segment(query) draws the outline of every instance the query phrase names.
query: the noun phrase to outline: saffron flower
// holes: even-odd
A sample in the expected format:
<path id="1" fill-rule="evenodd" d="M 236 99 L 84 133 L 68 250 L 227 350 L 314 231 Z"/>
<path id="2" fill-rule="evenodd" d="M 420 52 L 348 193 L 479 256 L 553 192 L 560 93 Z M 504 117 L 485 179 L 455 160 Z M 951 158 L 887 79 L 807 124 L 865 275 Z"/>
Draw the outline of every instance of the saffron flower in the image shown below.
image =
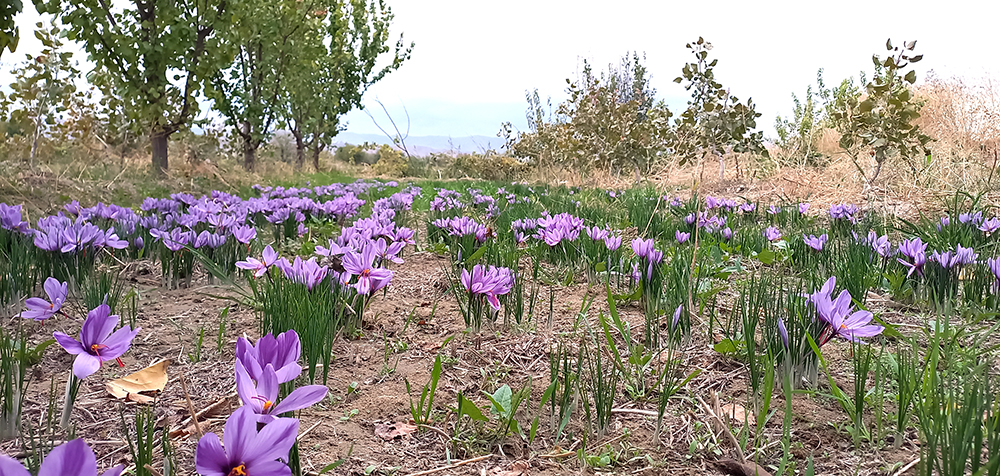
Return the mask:
<path id="1" fill-rule="evenodd" d="M 82 439 L 75 439 L 55 447 L 45 458 L 40 465 L 37 476 L 98 476 L 95 453 Z M 29 471 L 22 466 L 17 460 L 5 455 L 0 455 L 0 475 L 7 476 L 30 476 Z M 101 474 L 101 476 L 120 476 L 125 465 L 118 465 Z"/>
<path id="2" fill-rule="evenodd" d="M 721 236 L 722 236 L 724 240 L 729 241 L 732 239 L 734 234 L 732 230 L 728 227 L 725 227 L 721 232 Z"/>
<path id="3" fill-rule="evenodd" d="M 73 373 L 78 379 L 83 379 L 98 371 L 104 362 L 117 359 L 128 350 L 132 341 L 137 334 L 140 328 L 133 330 L 128 326 L 123 327 L 112 333 L 115 325 L 119 320 L 119 315 L 110 315 L 110 307 L 106 304 L 102 304 L 96 308 L 90 311 L 81 328 L 79 341 L 61 332 L 55 332 L 53 335 L 57 342 L 68 352 L 77 356 L 73 366 Z"/>
<path id="4" fill-rule="evenodd" d="M 644 240 L 640 238 L 635 238 L 631 243 L 632 248 L 638 257 L 643 258 L 647 258 L 653 250 L 655 244 L 653 239 Z"/>
<path id="5" fill-rule="evenodd" d="M 671 329 L 675 329 L 679 322 L 683 309 L 683 305 L 680 305 L 675 309 L 671 323 Z"/>
<path id="6" fill-rule="evenodd" d="M 471 274 L 468 269 L 463 269 L 460 278 L 461 283 L 466 291 L 473 295 L 485 295 L 487 301 L 495 310 L 499 310 L 500 306 L 498 296 L 506 294 L 510 292 L 513 286 L 513 277 L 509 268 L 498 268 L 494 266 L 485 267 L 481 265 L 474 265 Z"/>
<path id="7" fill-rule="evenodd" d="M 251 344 L 248 338 L 240 337 L 236 342 L 236 355 L 254 382 L 259 380 L 265 366 L 270 365 L 274 368 L 279 384 L 294 380 L 301 374 L 301 367 L 298 363 L 301 353 L 301 346 L 299 337 L 294 329 L 275 335 L 269 333 L 257 340 L 256 344 Z"/>
<path id="8" fill-rule="evenodd" d="M 991 258 L 986 260 L 987 265 L 993 274 L 996 280 L 994 284 L 996 288 L 1000 288 L 1000 256 L 995 258 Z"/>
<path id="9" fill-rule="evenodd" d="M 198 442 L 195 458 L 197 472 L 203 476 L 289 476 L 292 472 L 284 461 L 296 439 L 299 421 L 293 418 L 277 418 L 258 431 L 258 420 L 250 407 L 245 406 L 238 409 L 227 419 L 222 444 L 215 433 L 206 433 Z"/>
<path id="10" fill-rule="evenodd" d="M 267 364 L 256 380 L 256 386 L 241 361 L 237 360 L 235 365 L 236 371 L 236 382 L 237 392 L 244 405 L 250 407 L 258 417 L 258 422 L 267 424 L 276 420 L 275 416 L 309 407 L 320 401 L 326 396 L 328 389 L 322 385 L 310 385 L 297 388 L 279 402 L 277 402 L 280 386 L 277 375 L 274 368 L 271 364 Z"/>
<path id="11" fill-rule="evenodd" d="M 813 235 L 809 235 L 807 236 L 803 234 L 803 239 L 806 245 L 816 251 L 822 251 L 826 242 L 828 241 L 828 234 L 823 234 L 818 237 Z"/>
<path id="12" fill-rule="evenodd" d="M 902 258 L 897 258 L 898 261 L 909 269 L 906 277 L 910 277 L 915 271 L 919 276 L 923 276 L 923 267 L 926 262 L 926 252 L 927 244 L 922 242 L 919 237 L 911 240 L 905 240 L 901 242 L 898 248 L 898 253 L 910 259 L 910 261 L 903 260 Z"/>
<path id="13" fill-rule="evenodd" d="M 254 277 L 258 278 L 264 275 L 271 266 L 274 265 L 278 257 L 277 253 L 269 244 L 263 251 L 261 260 L 258 260 L 252 257 L 247 257 L 246 261 L 239 261 L 235 263 L 236 267 L 254 272 Z"/>
<path id="14" fill-rule="evenodd" d="M 822 286 L 820 291 L 807 296 L 809 301 L 813 303 L 819 319 L 829 324 L 822 334 L 818 344 L 823 345 L 834 336 L 854 342 L 861 342 L 860 338 L 877 336 L 885 329 L 882 325 L 870 324 L 874 317 L 871 312 L 863 310 L 853 311 L 852 298 L 848 290 L 842 290 L 835 300 L 831 298 L 836 282 L 836 277 L 832 277 Z"/>
<path id="15" fill-rule="evenodd" d="M 60 283 L 56 278 L 50 277 L 45 280 L 44 289 L 49 298 L 49 302 L 37 297 L 28 298 L 25 302 L 25 306 L 29 309 L 18 314 L 20 317 L 40 321 L 46 320 L 59 312 L 67 297 L 68 291 L 68 283 Z"/>
<path id="16" fill-rule="evenodd" d="M 779 317 L 777 323 L 778 330 L 784 346 L 787 350 L 789 347 L 789 339 L 787 329 L 784 322 L 782 318 Z"/>
<path id="17" fill-rule="evenodd" d="M 690 233 L 682 232 L 680 230 L 676 230 L 678 231 L 675 231 L 675 238 L 677 239 L 678 243 L 685 243 L 690 237 Z"/>
<path id="18" fill-rule="evenodd" d="M 807 203 L 799 203 L 798 205 L 798 209 L 799 213 L 805 215 L 808 210 L 811 204 Z"/>
<path id="19" fill-rule="evenodd" d="M 778 228 L 773 226 L 768 226 L 764 231 L 764 237 L 769 241 L 776 241 L 782 238 L 782 234 Z"/>
<path id="20" fill-rule="evenodd" d="M 345 271 L 341 276 L 343 284 L 348 285 L 352 276 L 357 276 L 359 280 L 352 286 L 357 290 L 358 294 L 367 295 L 388 285 L 393 276 L 393 272 L 387 269 L 374 267 L 373 263 L 376 256 L 375 246 L 365 246 L 361 253 L 353 251 L 345 253 L 342 259 L 342 265 Z"/>

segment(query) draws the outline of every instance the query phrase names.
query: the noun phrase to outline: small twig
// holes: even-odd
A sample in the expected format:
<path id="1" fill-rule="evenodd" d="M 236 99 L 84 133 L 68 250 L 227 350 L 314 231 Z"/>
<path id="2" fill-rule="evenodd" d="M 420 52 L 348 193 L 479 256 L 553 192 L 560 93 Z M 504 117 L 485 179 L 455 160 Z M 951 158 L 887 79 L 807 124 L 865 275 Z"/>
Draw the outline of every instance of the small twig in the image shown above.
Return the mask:
<path id="1" fill-rule="evenodd" d="M 424 424 L 418 424 L 417 427 L 430 430 L 444 437 L 446 441 L 450 439 L 450 436 L 446 432 L 439 428 L 432 426 Z"/>
<path id="2" fill-rule="evenodd" d="M 649 410 L 626 408 L 614 408 L 610 410 L 610 414 L 636 414 L 645 416 L 658 417 L 658 412 L 653 410 Z"/>
<path id="3" fill-rule="evenodd" d="M 322 423 L 322 420 L 319 420 L 313 425 L 309 428 L 303 432 L 297 437 L 297 441 L 302 439 L 304 437 L 310 432 Z"/>
<path id="4" fill-rule="evenodd" d="M 741 462 L 746 462 L 746 457 L 738 441 L 723 421 L 702 398 L 699 394 L 696 398 L 711 418 L 715 420 L 720 428 L 720 431 L 724 432 L 727 438 L 735 448 Z"/>
<path id="5" fill-rule="evenodd" d="M 163 476 L 149 464 L 148 463 L 144 465 L 144 468 L 148 471 L 149 471 L 152 476 Z"/>
<path id="6" fill-rule="evenodd" d="M 920 459 L 919 457 L 918 457 L 894 473 L 893 476 L 900 476 L 917 464 L 919 463 Z"/>
<path id="7" fill-rule="evenodd" d="M 198 422 L 198 418 L 197 414 L 194 409 L 186 384 L 186 380 L 182 371 L 180 374 L 180 379 L 185 396 L 187 406 L 192 418 L 192 422 L 199 437 L 204 436 L 200 426 Z"/>
<path id="8" fill-rule="evenodd" d="M 463 466 L 472 463 L 488 459 L 494 456 L 493 454 L 489 454 L 457 462 L 453 464 L 432 469 L 409 474 L 408 476 L 423 476 Z"/>

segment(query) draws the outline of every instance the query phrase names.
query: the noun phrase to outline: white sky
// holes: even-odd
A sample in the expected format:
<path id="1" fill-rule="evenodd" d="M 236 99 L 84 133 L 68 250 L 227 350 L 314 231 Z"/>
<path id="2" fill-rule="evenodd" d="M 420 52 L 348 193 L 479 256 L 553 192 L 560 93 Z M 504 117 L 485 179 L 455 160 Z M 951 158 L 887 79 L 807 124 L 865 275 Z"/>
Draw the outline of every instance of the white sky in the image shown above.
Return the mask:
<path id="1" fill-rule="evenodd" d="M 688 97 L 682 86 L 671 82 L 694 56 L 683 46 L 701 36 L 715 45 L 710 56 L 719 59 L 716 78 L 742 101 L 751 96 L 763 115 L 757 125 L 772 135 L 775 114 L 789 115 L 792 107 L 791 93 L 803 94 L 821 66 L 828 86 L 872 68 L 871 54 L 885 55 L 884 41 L 918 40 L 916 52 L 925 56 L 916 66 L 920 80 L 932 69 L 940 76 L 960 75 L 969 78 L 1000 75 L 1000 58 L 992 48 L 1000 5 L 985 1 L 953 0 L 945 3 L 926 1 L 733 1 L 695 2 L 622 0 L 612 2 L 580 0 L 388 0 L 395 14 L 394 31 L 417 43 L 411 60 L 370 89 L 363 102 L 384 126 L 389 126 L 374 99 L 381 99 L 402 129 L 405 125 L 404 105 L 409 112 L 411 135 L 495 135 L 504 120 L 524 129 L 525 91 L 538 88 L 543 98 L 551 96 L 555 104 L 565 97 L 566 78 L 574 78 L 583 58 L 589 60 L 599 72 L 632 50 L 645 55 L 652 85 L 677 115 Z M 9 84 L 11 64 L 39 47 L 31 32 L 37 19 L 30 2 L 25 2 L 27 12 L 18 17 L 23 40 L 16 54 L 3 54 L 0 84 Z M 355 110 L 346 117 L 351 132 L 377 134 L 378 130 L 366 114 Z"/>

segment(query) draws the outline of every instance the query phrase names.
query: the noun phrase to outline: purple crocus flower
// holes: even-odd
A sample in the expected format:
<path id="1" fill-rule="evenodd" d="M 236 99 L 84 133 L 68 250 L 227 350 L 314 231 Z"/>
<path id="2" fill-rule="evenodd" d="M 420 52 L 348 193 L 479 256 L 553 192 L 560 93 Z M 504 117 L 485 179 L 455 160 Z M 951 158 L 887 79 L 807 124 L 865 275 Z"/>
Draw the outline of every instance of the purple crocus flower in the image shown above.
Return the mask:
<path id="1" fill-rule="evenodd" d="M 393 242 L 389 245 L 384 238 L 380 238 L 370 246 L 374 246 L 376 255 L 383 264 L 389 261 L 399 264 L 404 263 L 404 260 L 398 257 L 398 255 L 407 243 L 400 241 Z"/>
<path id="2" fill-rule="evenodd" d="M 509 268 L 500 268 L 493 266 L 486 267 L 481 265 L 474 265 L 471 274 L 468 269 L 463 269 L 460 278 L 461 283 L 467 292 L 473 295 L 485 295 L 488 302 L 495 310 L 499 310 L 500 306 L 498 296 L 506 294 L 510 292 L 513 286 L 513 277 Z"/>
<path id="3" fill-rule="evenodd" d="M 684 220 L 687 225 L 692 225 L 696 222 L 697 218 L 698 217 L 694 214 L 696 213 L 691 213 L 686 216 L 685 216 Z"/>
<path id="4" fill-rule="evenodd" d="M 374 267 L 375 251 L 374 246 L 366 246 L 361 253 L 353 251 L 345 253 L 342 259 L 342 265 L 345 271 L 341 276 L 343 284 L 347 286 L 352 276 L 357 276 L 359 280 L 352 286 L 357 290 L 358 294 L 367 295 L 388 285 L 393 276 L 393 272 L 387 269 Z"/>
<path id="5" fill-rule="evenodd" d="M 683 307 L 683 303 L 675 309 L 671 323 L 671 330 L 676 329 L 680 319 L 682 313 Z"/>
<path id="6" fill-rule="evenodd" d="M 964 213 L 959 215 L 959 222 L 963 224 L 969 224 L 973 226 L 979 226 L 983 219 L 982 211 L 978 211 L 974 213 Z"/>
<path id="7" fill-rule="evenodd" d="M 231 230 L 234 237 L 238 242 L 249 245 L 252 240 L 256 238 L 256 228 L 249 226 L 237 225 Z"/>
<path id="8" fill-rule="evenodd" d="M 779 316 L 777 324 L 778 330 L 784 346 L 787 350 L 789 347 L 789 339 L 787 329 L 784 322 Z"/>
<path id="9" fill-rule="evenodd" d="M 588 237 L 595 241 L 604 240 L 609 234 L 609 230 L 597 227 L 598 226 L 585 227 Z"/>
<path id="10" fill-rule="evenodd" d="M 256 385 L 241 361 L 237 360 L 235 365 L 236 371 L 236 382 L 237 392 L 244 406 L 252 408 L 253 412 L 258 415 L 258 422 L 266 424 L 273 422 L 276 418 L 275 416 L 309 407 L 322 400 L 326 395 L 328 391 L 327 387 L 322 385 L 310 385 L 297 388 L 279 402 L 277 401 L 279 394 L 280 384 L 274 368 L 271 364 L 267 364 L 256 380 Z"/>
<path id="11" fill-rule="evenodd" d="M 263 250 L 261 261 L 249 256 L 245 261 L 239 261 L 235 263 L 235 266 L 241 269 L 254 271 L 254 277 L 258 278 L 264 275 L 270 267 L 277 261 L 278 255 L 276 251 L 269 245 Z"/>
<path id="12" fill-rule="evenodd" d="M 966 248 L 959 244 L 956 249 L 955 258 L 956 263 L 961 265 L 965 265 L 974 264 L 978 258 L 978 254 L 974 252 L 973 247 Z"/>
<path id="13" fill-rule="evenodd" d="M 622 242 L 622 235 L 617 235 L 610 234 L 603 240 L 606 247 L 610 251 L 615 251 L 621 246 Z"/>
<path id="14" fill-rule="evenodd" d="M 813 303 L 819 319 L 829 324 L 821 336 L 819 344 L 822 345 L 829 341 L 833 336 L 860 343 L 860 338 L 877 336 L 885 329 L 882 325 L 870 324 L 874 316 L 870 311 L 861 310 L 853 312 L 852 298 L 848 290 L 843 290 L 836 299 L 832 299 L 832 295 L 836 281 L 836 277 L 832 277 L 822 286 L 821 290 L 808 296 L 809 301 Z"/>
<path id="15" fill-rule="evenodd" d="M 110 314 L 110 307 L 106 304 L 102 304 L 96 308 L 90 311 L 82 326 L 79 341 L 61 332 L 55 332 L 53 335 L 57 342 L 68 352 L 77 356 L 73 366 L 73 374 L 81 380 L 95 373 L 105 361 L 116 360 L 128 350 L 132 341 L 140 329 L 132 330 L 129 326 L 125 326 L 112 333 L 113 328 L 119 320 L 119 316 Z"/>
<path id="16" fill-rule="evenodd" d="M 690 237 L 690 233 L 682 232 L 680 230 L 676 230 L 678 231 L 675 231 L 675 237 L 679 244 L 680 243 L 685 243 Z"/>
<path id="17" fill-rule="evenodd" d="M 886 235 L 879 236 L 874 230 L 870 230 L 867 236 L 867 242 L 877 254 L 883 257 L 888 257 L 891 250 L 891 244 L 889 243 L 888 236 Z"/>
<path id="18" fill-rule="evenodd" d="M 721 231 L 721 236 L 722 236 L 724 240 L 729 241 L 733 238 L 734 232 L 728 226 Z"/>
<path id="19" fill-rule="evenodd" d="M 639 238 L 635 238 L 631 243 L 632 248 L 638 257 L 643 258 L 647 258 L 654 247 L 654 240 L 650 239 L 646 240 Z"/>
<path id="20" fill-rule="evenodd" d="M 986 260 L 988 267 L 993 274 L 996 279 L 995 284 L 994 282 L 996 288 L 1000 288 L 1000 257 L 994 257 Z"/>
<path id="21" fill-rule="evenodd" d="M 751 203 L 747 202 L 749 203 L 744 203 L 739 206 L 739 209 L 742 213 L 747 214 L 754 212 L 756 209 L 756 205 L 755 203 Z"/>
<path id="22" fill-rule="evenodd" d="M 808 235 L 803 234 L 803 239 L 804 243 L 814 250 L 817 251 L 822 251 L 825 244 L 828 240 L 828 234 L 823 234 L 818 237 L 813 235 Z"/>
<path id="23" fill-rule="evenodd" d="M 776 241 L 781 239 L 782 235 L 779 229 L 773 226 L 768 226 L 764 231 L 764 237 L 769 241 Z"/>
<path id="24" fill-rule="evenodd" d="M 808 210 L 811 204 L 807 203 L 799 203 L 798 205 L 798 209 L 799 213 L 805 215 Z"/>
<path id="25" fill-rule="evenodd" d="M 40 321 L 46 320 L 59 312 L 67 297 L 68 291 L 68 283 L 60 283 L 56 278 L 50 277 L 45 280 L 43 287 L 50 301 L 35 297 L 29 298 L 25 301 L 25 306 L 29 309 L 19 314 L 20 317 Z"/>
<path id="26" fill-rule="evenodd" d="M 82 439 L 75 439 L 55 447 L 45 458 L 40 465 L 37 476 L 98 476 L 95 453 Z M 0 455 L 0 476 L 30 476 L 29 471 L 22 466 L 17 460 L 5 455 Z M 125 465 L 118 465 L 101 474 L 101 476 L 120 476 Z"/>
<path id="27" fill-rule="evenodd" d="M 223 437 L 224 448 L 215 433 L 207 433 L 199 440 L 196 451 L 196 471 L 203 476 L 290 476 L 291 470 L 283 460 L 287 460 L 289 451 L 296 440 L 299 422 L 296 418 L 277 418 L 258 431 L 258 418 L 249 406 L 243 406 L 235 411 L 227 420 Z"/>
<path id="28" fill-rule="evenodd" d="M 950 217 L 946 215 L 942 216 L 937 227 L 937 231 L 941 232 L 942 228 L 946 227 L 950 225 Z"/>
<path id="29" fill-rule="evenodd" d="M 274 336 L 271 332 L 259 339 L 253 344 L 245 337 L 240 337 L 236 344 L 236 355 L 254 382 L 259 380 L 265 366 L 271 365 L 275 372 L 279 383 L 291 382 L 301 374 L 301 367 L 298 363 L 301 353 L 301 343 L 295 330 L 289 330 Z"/>
<path id="30" fill-rule="evenodd" d="M 767 211 L 768 214 L 772 215 L 776 215 L 780 213 L 781 211 L 781 207 L 774 205 L 770 205 Z"/>
<path id="31" fill-rule="evenodd" d="M 898 248 L 898 253 L 910 259 L 910 261 L 903 260 L 902 258 L 897 258 L 898 261 L 909 269 L 907 277 L 911 276 L 915 271 L 919 276 L 923 276 L 923 266 L 926 262 L 926 256 L 925 252 L 927 244 L 922 242 L 919 237 L 911 240 L 905 240 L 901 242 Z"/>

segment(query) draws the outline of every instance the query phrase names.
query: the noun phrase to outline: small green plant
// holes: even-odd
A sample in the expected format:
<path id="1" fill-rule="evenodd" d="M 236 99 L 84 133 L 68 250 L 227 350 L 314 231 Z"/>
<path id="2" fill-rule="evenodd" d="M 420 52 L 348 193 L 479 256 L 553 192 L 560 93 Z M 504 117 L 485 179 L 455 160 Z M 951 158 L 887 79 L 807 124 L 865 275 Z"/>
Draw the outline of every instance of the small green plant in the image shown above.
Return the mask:
<path id="1" fill-rule="evenodd" d="M 407 392 L 410 397 L 410 409 L 413 420 L 417 425 L 424 424 L 429 424 L 431 421 L 431 413 L 433 409 L 433 401 L 437 386 L 441 375 L 442 367 L 441 355 L 436 355 L 430 379 L 422 388 L 419 398 L 419 400 L 415 401 L 409 381 L 404 379 Z"/>
<path id="2" fill-rule="evenodd" d="M 201 327 L 196 342 L 195 340 L 194 351 L 188 353 L 189 362 L 196 363 L 201 361 L 201 357 L 202 352 L 203 342 L 205 331 L 204 327 Z"/>
<path id="3" fill-rule="evenodd" d="M 133 427 L 126 422 L 124 411 L 120 412 L 122 427 L 132 460 L 135 465 L 136 476 L 152 476 L 152 473 L 146 468 L 153 465 L 153 451 L 156 445 L 155 437 L 156 423 L 156 418 L 152 407 L 137 407 Z"/>

